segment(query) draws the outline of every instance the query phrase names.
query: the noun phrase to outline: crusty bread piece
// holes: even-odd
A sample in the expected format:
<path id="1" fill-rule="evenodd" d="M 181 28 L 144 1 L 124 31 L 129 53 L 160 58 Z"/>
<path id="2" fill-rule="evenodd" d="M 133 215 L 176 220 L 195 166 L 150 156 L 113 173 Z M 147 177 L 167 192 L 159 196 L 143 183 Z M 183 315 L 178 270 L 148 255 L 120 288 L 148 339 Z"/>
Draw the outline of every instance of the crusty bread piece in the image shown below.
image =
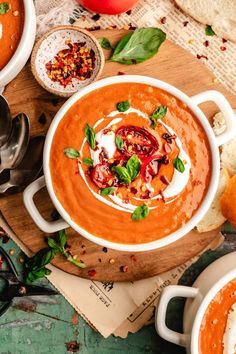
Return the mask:
<path id="1" fill-rule="evenodd" d="M 234 175 L 230 180 L 227 187 L 224 192 L 221 198 L 221 209 L 223 214 L 231 223 L 235 228 L 236 226 L 236 175 Z"/>
<path id="2" fill-rule="evenodd" d="M 212 28 L 217 35 L 224 38 L 229 39 L 236 42 L 236 0 L 175 0 L 178 6 L 185 12 L 201 23 L 212 26 Z"/>
<path id="3" fill-rule="evenodd" d="M 220 178 L 217 192 L 210 208 L 203 218 L 197 226 L 197 230 L 202 233 L 203 232 L 207 232 L 215 229 L 222 225 L 226 220 L 221 211 L 221 198 L 229 182 L 230 178 L 228 172 L 225 168 L 222 168 L 220 174 Z"/>

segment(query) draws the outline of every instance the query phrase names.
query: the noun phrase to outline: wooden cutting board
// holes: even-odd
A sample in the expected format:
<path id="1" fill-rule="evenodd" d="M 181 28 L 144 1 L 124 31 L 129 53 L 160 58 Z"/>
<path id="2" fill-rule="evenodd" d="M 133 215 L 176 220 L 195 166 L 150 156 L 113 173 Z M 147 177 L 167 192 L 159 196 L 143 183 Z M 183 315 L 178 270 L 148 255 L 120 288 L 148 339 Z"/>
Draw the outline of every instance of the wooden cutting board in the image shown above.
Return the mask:
<path id="1" fill-rule="evenodd" d="M 104 249 L 100 246 L 94 244 L 75 233 L 72 229 L 68 231 L 68 242 L 71 246 L 71 251 L 86 263 L 87 268 L 82 270 L 73 265 L 60 256 L 56 257 L 53 264 L 67 272 L 85 278 L 89 278 L 89 270 L 95 269 L 96 273 L 93 279 L 104 281 L 114 281 L 135 280 L 160 274 L 183 263 L 203 250 L 213 241 L 219 240 L 219 230 L 200 234 L 194 231 L 171 245 L 154 251 L 133 254 Z M 167 40 L 162 46 L 159 53 L 153 58 L 142 64 L 127 66 L 116 63 L 106 63 L 102 77 L 117 75 L 119 71 L 128 74 L 139 74 L 154 77 L 172 84 L 191 96 L 207 89 L 216 89 L 222 92 L 230 101 L 233 107 L 236 107 L 236 97 L 231 94 L 215 80 L 214 76 L 202 62 L 181 48 Z M 24 69 L 13 82 L 6 87 L 5 96 L 9 101 L 13 115 L 23 111 L 30 117 L 31 125 L 31 135 L 46 134 L 53 117 L 65 100 L 52 95 L 39 86 L 33 77 L 28 63 Z M 22 202 L 22 193 L 0 198 L 0 209 L 12 229 L 20 240 L 34 253 L 45 246 L 44 235 L 35 225 L 29 216 Z M 54 209 L 46 191 L 45 189 L 36 196 L 36 203 L 44 216 L 49 220 Z M 96 37 L 108 37 L 114 44 L 127 32 L 123 30 L 103 30 L 94 32 Z M 209 119 L 219 110 L 212 103 L 201 106 Z M 128 272 L 122 272 L 120 267 L 128 264 Z M 110 53 L 105 51 L 106 57 Z"/>

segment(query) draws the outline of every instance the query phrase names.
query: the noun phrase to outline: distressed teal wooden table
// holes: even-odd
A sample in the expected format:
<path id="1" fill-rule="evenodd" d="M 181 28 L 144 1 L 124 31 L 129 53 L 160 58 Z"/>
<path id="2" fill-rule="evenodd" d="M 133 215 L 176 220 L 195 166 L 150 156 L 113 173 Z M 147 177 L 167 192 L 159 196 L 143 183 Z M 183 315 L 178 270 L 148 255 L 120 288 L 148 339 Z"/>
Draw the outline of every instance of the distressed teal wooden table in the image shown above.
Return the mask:
<path id="1" fill-rule="evenodd" d="M 58 296 L 17 299 L 9 310 L 0 319 L 0 354 L 63 354 L 67 353 L 94 354 L 109 354 L 116 353 L 133 354 L 146 353 L 169 354 L 185 354 L 185 349 L 169 344 L 158 337 L 153 324 L 145 327 L 135 334 L 131 334 L 125 339 L 116 338 L 112 336 L 106 339 L 89 327 L 83 319 L 77 315 L 72 307 L 61 295 Z M 236 244 L 234 232 L 228 224 L 224 230 L 227 234 L 225 241 L 217 250 L 207 252 L 189 269 L 185 273 L 180 280 L 180 284 L 190 285 L 202 270 L 210 263 L 219 257 L 229 252 L 236 250 Z M 169 305 L 169 313 L 168 324 L 174 329 L 181 330 L 181 321 L 184 302 L 181 299 L 177 299 Z M 22 254 L 17 246 L 10 239 L 6 244 L 0 237 L 0 243 L 6 251 L 14 250 L 14 254 L 11 256 L 19 271 L 22 273 L 22 265 L 20 261 Z M 44 278 L 43 283 L 49 283 Z"/>

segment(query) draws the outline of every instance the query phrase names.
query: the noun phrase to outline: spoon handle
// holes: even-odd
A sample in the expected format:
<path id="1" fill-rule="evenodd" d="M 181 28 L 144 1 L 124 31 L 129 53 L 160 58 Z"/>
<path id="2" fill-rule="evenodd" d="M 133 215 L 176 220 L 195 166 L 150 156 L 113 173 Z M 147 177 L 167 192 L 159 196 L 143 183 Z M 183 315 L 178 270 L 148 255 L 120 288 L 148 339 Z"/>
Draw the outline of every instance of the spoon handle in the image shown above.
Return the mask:
<path id="1" fill-rule="evenodd" d="M 5 193 L 7 189 L 13 186 L 15 186 L 10 183 L 11 182 L 7 182 L 1 185 L 0 186 L 0 194 L 4 193 L 4 191 Z"/>

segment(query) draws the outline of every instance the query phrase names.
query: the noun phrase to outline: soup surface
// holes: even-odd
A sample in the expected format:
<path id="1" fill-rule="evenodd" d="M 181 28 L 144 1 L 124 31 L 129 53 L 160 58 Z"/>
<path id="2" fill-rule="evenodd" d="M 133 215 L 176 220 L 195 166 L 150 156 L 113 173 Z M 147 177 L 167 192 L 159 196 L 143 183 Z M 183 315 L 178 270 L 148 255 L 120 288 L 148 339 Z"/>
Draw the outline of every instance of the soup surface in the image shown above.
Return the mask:
<path id="1" fill-rule="evenodd" d="M 204 316 L 201 326 L 200 335 L 199 350 L 201 354 L 236 354 L 236 278 L 221 289 L 216 296 L 211 302 Z"/>
<path id="2" fill-rule="evenodd" d="M 206 193 L 211 174 L 211 159 L 208 141 L 203 128 L 186 105 L 168 93 L 157 88 L 137 83 L 120 83 L 98 89 L 84 96 L 69 109 L 58 126 L 52 142 L 50 154 L 50 170 L 55 194 L 73 221 L 92 234 L 114 242 L 132 244 L 145 243 L 159 239 L 178 229 L 190 219 L 199 207 Z"/>
<path id="3" fill-rule="evenodd" d="M 4 67 L 9 61 L 13 55 L 19 43 L 23 29 L 24 15 L 23 0 L 14 0 L 2 1 L 0 0 L 0 54 L 1 52 L 0 59 L 0 70 L 4 68 Z"/>

